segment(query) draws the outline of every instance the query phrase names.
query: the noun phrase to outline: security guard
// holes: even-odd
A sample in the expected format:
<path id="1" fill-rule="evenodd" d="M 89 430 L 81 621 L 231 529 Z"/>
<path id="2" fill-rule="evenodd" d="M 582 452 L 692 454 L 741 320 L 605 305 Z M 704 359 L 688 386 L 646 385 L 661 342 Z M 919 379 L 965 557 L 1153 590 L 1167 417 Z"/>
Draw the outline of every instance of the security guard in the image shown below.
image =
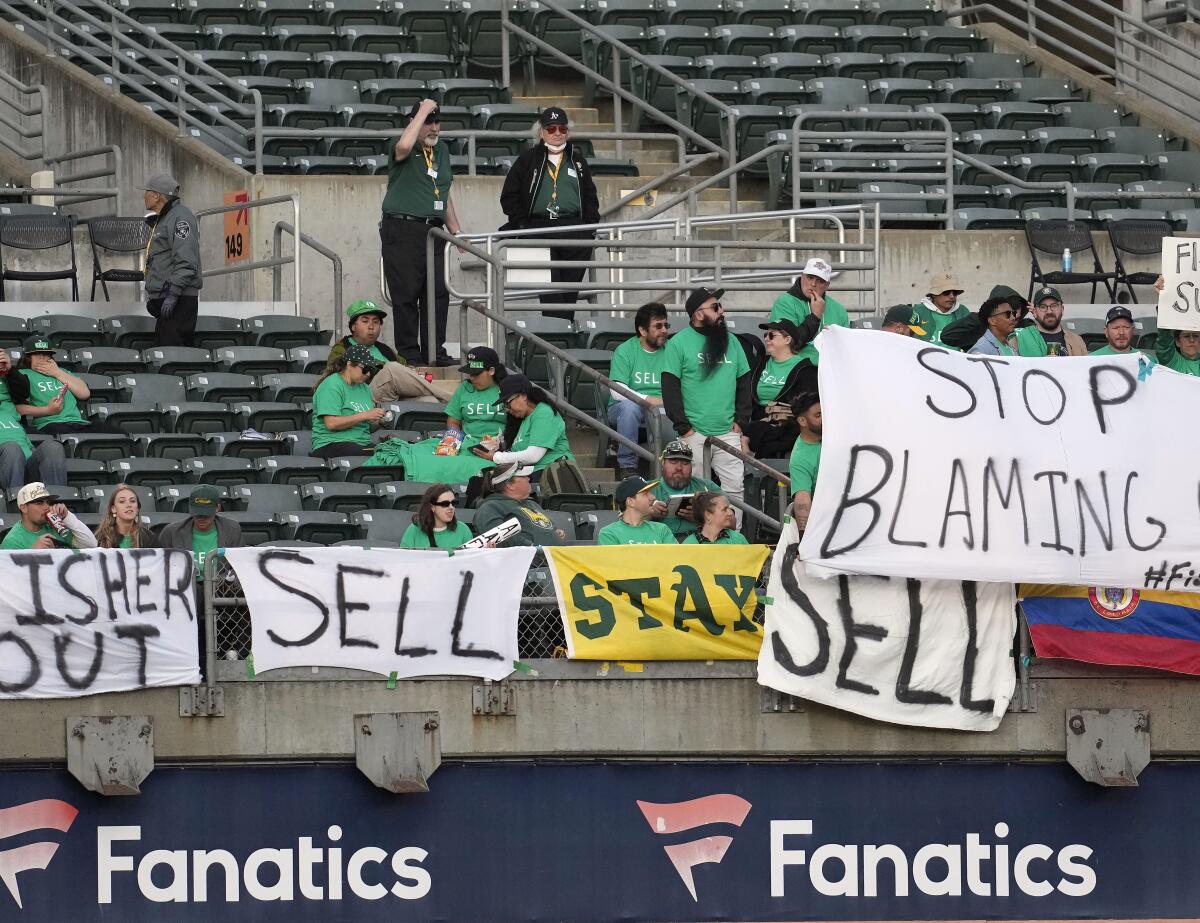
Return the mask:
<path id="1" fill-rule="evenodd" d="M 143 188 L 145 206 L 152 214 L 147 217 L 151 232 L 145 254 L 145 286 L 148 312 L 156 319 L 155 334 L 157 346 L 191 346 L 198 312 L 198 293 L 203 284 L 199 242 L 199 225 L 196 215 L 179 200 L 179 183 L 168 174 L 158 174 L 149 179 Z"/>

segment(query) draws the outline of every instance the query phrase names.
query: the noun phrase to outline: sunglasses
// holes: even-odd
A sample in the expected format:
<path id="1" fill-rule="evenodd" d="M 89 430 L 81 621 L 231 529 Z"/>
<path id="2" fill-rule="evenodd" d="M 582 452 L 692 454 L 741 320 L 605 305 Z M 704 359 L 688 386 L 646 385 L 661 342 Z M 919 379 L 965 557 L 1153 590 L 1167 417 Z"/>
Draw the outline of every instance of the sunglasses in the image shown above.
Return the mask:
<path id="1" fill-rule="evenodd" d="M 542 127 L 544 131 L 551 134 L 568 134 L 568 127 L 565 125 L 550 125 Z"/>
<path id="2" fill-rule="evenodd" d="M 1002 317 L 1013 317 L 1017 316 L 1017 312 L 1010 310 L 1007 311 L 995 312 L 995 316 Z"/>
<path id="3" fill-rule="evenodd" d="M 763 339 L 768 340 L 778 337 L 782 337 L 785 335 L 778 331 L 768 331 L 763 334 Z"/>
<path id="4" fill-rule="evenodd" d="M 442 508 L 452 507 L 456 506 L 457 501 L 453 499 L 449 500 L 439 501 L 432 501 L 431 505 Z"/>

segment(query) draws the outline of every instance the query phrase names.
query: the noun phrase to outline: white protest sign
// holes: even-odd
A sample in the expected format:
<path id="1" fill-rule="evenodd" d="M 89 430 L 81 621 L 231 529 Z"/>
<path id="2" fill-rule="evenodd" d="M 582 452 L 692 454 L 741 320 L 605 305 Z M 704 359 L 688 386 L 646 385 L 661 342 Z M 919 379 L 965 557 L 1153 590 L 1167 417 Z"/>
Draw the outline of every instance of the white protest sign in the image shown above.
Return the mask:
<path id="1" fill-rule="evenodd" d="M 878 720 L 907 725 L 982 731 L 994 730 L 1002 719 L 1015 688 L 1015 667 L 1010 653 L 1016 624 L 1013 584 L 936 581 L 844 575 L 832 580 L 811 577 L 797 555 L 797 531 L 794 522 L 786 525 L 771 563 L 763 642 L 759 657 L 758 678 L 760 685 Z"/>
<path id="2" fill-rule="evenodd" d="M 1200 239 L 1167 237 L 1162 240 L 1162 273 L 1165 284 L 1158 298 L 1158 326 L 1163 329 L 1188 330 L 1200 330 Z"/>
<path id="3" fill-rule="evenodd" d="M 250 608 L 254 662 L 258 672 L 284 667 L 319 666 L 350 668 L 403 678 L 432 675 L 463 675 L 498 680 L 510 674 L 518 656 L 517 623 L 523 584 L 536 548 L 486 549 L 459 552 L 341 548 L 290 549 L 263 547 L 225 550 L 225 555 L 237 574 Z"/>
<path id="4" fill-rule="evenodd" d="M 0 698 L 60 698 L 199 682 L 198 631 L 192 555 L 171 549 L 99 550 L 44 550 L 0 553 L 0 682 Z"/>
<path id="5" fill-rule="evenodd" d="M 1141 355 L 1034 359 L 960 354 L 894 334 L 832 327 L 822 333 L 820 377 L 824 430 L 820 474 L 800 551 L 810 570 L 936 579 L 1012 581 L 1200 592 L 1200 512 L 1198 506 L 1200 431 L 1186 410 L 1200 405 L 1200 379 L 1151 364 Z"/>

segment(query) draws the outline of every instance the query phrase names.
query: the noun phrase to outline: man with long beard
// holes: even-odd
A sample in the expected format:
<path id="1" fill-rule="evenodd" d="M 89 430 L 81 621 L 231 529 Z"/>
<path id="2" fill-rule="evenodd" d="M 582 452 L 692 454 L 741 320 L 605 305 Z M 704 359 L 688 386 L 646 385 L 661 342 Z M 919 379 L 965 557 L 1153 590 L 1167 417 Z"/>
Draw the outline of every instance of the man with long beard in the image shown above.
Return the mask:
<path id="1" fill-rule="evenodd" d="M 698 288 L 690 295 L 685 306 L 691 323 L 668 341 L 661 373 L 663 403 L 667 414 L 682 439 L 691 447 L 694 457 L 700 461 L 700 477 L 716 475 L 726 496 L 741 501 L 744 495 L 744 470 L 740 459 L 718 449 L 712 450 L 711 465 L 704 462 L 704 446 L 709 435 L 734 448 L 744 448 L 741 423 L 749 420 L 752 404 L 752 377 L 748 361 L 738 338 L 729 336 L 720 299 L 725 291 L 721 289 Z"/>

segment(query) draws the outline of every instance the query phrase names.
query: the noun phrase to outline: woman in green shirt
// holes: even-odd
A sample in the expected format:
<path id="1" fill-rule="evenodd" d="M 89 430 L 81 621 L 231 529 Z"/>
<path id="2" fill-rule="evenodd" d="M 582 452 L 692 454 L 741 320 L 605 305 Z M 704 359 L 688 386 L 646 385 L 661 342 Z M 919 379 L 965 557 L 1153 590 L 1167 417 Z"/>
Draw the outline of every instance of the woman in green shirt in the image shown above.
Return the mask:
<path id="1" fill-rule="evenodd" d="M 17 370 L 27 379 L 29 390 L 28 403 L 18 403 L 18 410 L 22 415 L 30 418 L 38 432 L 54 436 L 89 432 L 123 434 L 122 430 L 109 424 L 95 423 L 87 419 L 78 402 L 88 400 L 92 393 L 84 381 L 60 368 L 55 360 L 55 350 L 44 337 L 36 336 L 26 341 Z"/>
<path id="2" fill-rule="evenodd" d="M 508 450 L 496 451 L 483 448 L 474 451 L 482 457 L 489 458 L 498 465 L 516 464 L 534 467 L 533 479 L 537 481 L 538 473 L 562 457 L 574 460 L 567 437 L 565 422 L 547 395 L 524 375 L 510 375 L 499 385 L 500 399 L 508 412 L 501 441 Z"/>
<path id="3" fill-rule="evenodd" d="M 798 433 L 789 405 L 796 394 L 817 388 L 817 368 L 799 352 L 807 341 L 805 333 L 787 318 L 758 325 L 762 330 L 766 356 L 755 377 L 755 397 L 751 420 L 746 429 L 751 453 L 760 458 L 785 457 Z"/>
<path id="4" fill-rule="evenodd" d="M 458 548 L 473 537 L 470 528 L 456 519 L 456 495 L 448 484 L 434 484 L 424 493 L 418 511 L 414 514 L 413 521 L 402 537 L 399 547 L 409 549 L 437 549 L 452 550 Z"/>
<path id="5" fill-rule="evenodd" d="M 128 484 L 120 483 L 112 488 L 100 523 L 95 532 L 97 543 L 100 548 L 157 548 L 158 544 L 152 532 L 140 524 L 140 497 Z"/>
<path id="6" fill-rule="evenodd" d="M 468 377 L 458 386 L 447 406 L 447 427 L 461 430 L 468 436 L 479 438 L 496 435 L 503 429 L 505 421 L 505 411 L 497 405 L 500 399 L 499 383 L 505 379 L 507 373 L 496 352 L 488 347 L 476 347 L 467 352 L 464 364 L 458 369 Z"/>
<path id="7" fill-rule="evenodd" d="M 731 544 L 744 545 L 748 543 L 744 536 L 736 529 L 735 510 L 723 494 L 712 492 L 702 492 L 695 495 L 692 501 L 693 515 L 699 518 L 702 523 L 701 528 L 684 539 L 682 544 Z"/>
<path id="8" fill-rule="evenodd" d="M 333 370 L 319 381 L 313 395 L 312 456 L 324 458 L 372 454 L 371 429 L 382 421 L 385 411 L 375 405 L 369 382 L 380 365 L 366 345 L 354 343 L 333 363 Z"/>

